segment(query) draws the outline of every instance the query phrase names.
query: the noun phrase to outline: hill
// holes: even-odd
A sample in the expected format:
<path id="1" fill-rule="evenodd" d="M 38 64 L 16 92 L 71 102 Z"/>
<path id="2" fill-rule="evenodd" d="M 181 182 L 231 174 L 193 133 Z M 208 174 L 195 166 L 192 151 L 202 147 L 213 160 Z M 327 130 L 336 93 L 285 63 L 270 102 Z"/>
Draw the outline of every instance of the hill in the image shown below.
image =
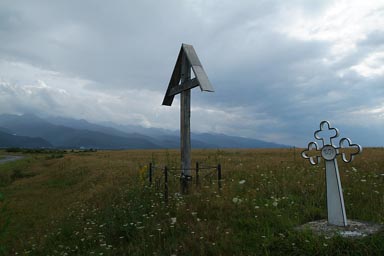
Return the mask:
<path id="1" fill-rule="evenodd" d="M 158 148 L 159 146 L 153 143 L 148 139 L 143 136 L 136 134 L 125 134 L 125 137 L 92 130 L 82 129 L 78 129 L 61 125 L 56 125 L 34 115 L 27 114 L 22 116 L 12 115 L 0 115 L 0 126 L 3 127 L 17 135 L 31 137 L 39 137 L 50 142 L 53 147 L 62 148 L 91 148 L 114 149 L 129 149 L 138 148 L 143 149 L 154 148 Z"/>
<path id="2" fill-rule="evenodd" d="M 24 136 L 20 136 L 14 135 L 1 131 L 3 129 L 0 129 L 0 148 L 22 147 L 25 148 L 51 148 L 52 146 L 49 142 L 41 138 L 33 138 Z"/>
<path id="3" fill-rule="evenodd" d="M 108 125 L 91 123 L 83 119 L 79 120 L 69 118 L 55 117 L 42 118 L 32 114 L 16 115 L 4 114 L 0 116 L 0 131 L 19 136 L 35 138 L 39 138 L 49 143 L 51 147 L 60 148 L 86 148 L 109 149 L 149 149 L 172 148 L 179 148 L 180 142 L 179 133 L 175 131 L 171 131 L 157 128 L 146 128 L 139 126 L 131 126 L 108 123 Z M 191 143 L 193 148 L 283 148 L 287 146 L 255 139 L 232 136 L 221 134 L 201 133 L 203 134 L 191 133 Z"/>

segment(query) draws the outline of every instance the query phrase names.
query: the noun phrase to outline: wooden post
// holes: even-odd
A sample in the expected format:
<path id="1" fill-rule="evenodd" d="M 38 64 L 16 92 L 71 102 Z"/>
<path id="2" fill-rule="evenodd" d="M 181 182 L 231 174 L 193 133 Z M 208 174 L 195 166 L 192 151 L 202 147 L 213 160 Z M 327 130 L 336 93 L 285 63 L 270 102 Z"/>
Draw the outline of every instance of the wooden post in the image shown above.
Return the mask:
<path id="1" fill-rule="evenodd" d="M 192 45 L 182 44 L 169 84 L 163 100 L 163 105 L 171 106 L 175 95 L 181 94 L 180 107 L 181 112 L 180 117 L 180 131 L 181 139 L 180 137 L 181 160 L 181 181 L 182 191 L 188 191 L 188 183 L 192 180 L 191 171 L 191 148 L 190 125 L 190 117 L 191 113 L 190 109 L 191 103 L 191 89 L 199 86 L 202 91 L 206 91 L 213 92 L 214 90 L 208 79 L 208 78 Z M 194 73 L 195 77 L 191 80 L 191 69 Z"/>
<path id="2" fill-rule="evenodd" d="M 218 184 L 219 189 L 221 189 L 222 186 L 221 185 L 222 174 L 221 171 L 221 164 L 218 164 L 217 168 L 217 172 Z"/>
<path id="3" fill-rule="evenodd" d="M 164 199 L 167 203 L 168 199 L 168 168 L 166 165 L 164 168 Z"/>
<path id="4" fill-rule="evenodd" d="M 190 129 L 190 117 L 191 95 L 191 90 L 189 89 L 181 92 L 181 115 L 180 122 L 181 144 L 180 142 L 181 150 L 181 167 L 183 178 L 189 180 L 191 176 L 191 152 Z M 185 83 L 190 80 L 191 74 L 191 66 L 189 62 L 185 53 L 182 56 L 182 61 L 183 63 L 181 73 L 181 84 Z"/>
<path id="5" fill-rule="evenodd" d="M 195 168 L 196 174 L 196 178 L 195 176 L 196 180 L 196 186 L 198 186 L 199 182 L 199 164 L 200 163 L 196 162 L 196 170 Z"/>
<path id="6" fill-rule="evenodd" d="M 152 184 L 152 163 L 149 163 L 149 182 L 151 186 Z"/>

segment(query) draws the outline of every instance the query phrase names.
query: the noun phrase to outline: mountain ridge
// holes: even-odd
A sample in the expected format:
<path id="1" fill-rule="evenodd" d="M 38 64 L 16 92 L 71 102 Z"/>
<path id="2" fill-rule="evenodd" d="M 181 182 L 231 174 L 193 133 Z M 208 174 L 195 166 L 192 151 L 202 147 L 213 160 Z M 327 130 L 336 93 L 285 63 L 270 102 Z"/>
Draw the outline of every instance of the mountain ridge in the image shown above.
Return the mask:
<path id="1" fill-rule="evenodd" d="M 11 148 L 15 147 L 30 148 L 51 148 L 52 146 L 49 142 L 41 138 L 37 138 L 24 136 L 19 136 L 11 134 L 4 132 L 0 130 L 0 136 L 1 148 Z"/>
<path id="2" fill-rule="evenodd" d="M 173 148 L 179 148 L 180 140 L 178 132 L 157 128 L 146 128 L 138 126 L 119 125 L 111 123 L 107 125 L 88 122 L 87 120 L 62 117 L 47 117 L 43 118 L 33 114 L 16 115 L 6 114 L 0 114 L 0 131 L 17 136 L 42 139 L 42 147 L 47 147 L 48 143 L 43 143 L 43 141 L 48 142 L 53 148 L 86 148 L 109 149 L 150 149 Z M 191 143 L 193 148 L 279 148 L 287 146 L 255 139 L 232 136 L 223 134 L 203 133 L 191 133 Z M 0 137 L 0 148 L 3 143 Z"/>

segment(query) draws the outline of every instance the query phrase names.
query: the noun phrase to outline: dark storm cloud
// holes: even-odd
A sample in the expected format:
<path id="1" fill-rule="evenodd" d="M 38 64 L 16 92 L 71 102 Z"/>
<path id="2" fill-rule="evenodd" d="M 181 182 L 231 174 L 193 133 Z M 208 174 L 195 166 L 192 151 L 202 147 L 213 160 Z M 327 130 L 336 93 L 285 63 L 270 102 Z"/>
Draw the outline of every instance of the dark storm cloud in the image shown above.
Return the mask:
<path id="1" fill-rule="evenodd" d="M 204 54 L 208 55 L 207 61 L 210 61 L 209 51 L 215 53 L 215 48 L 222 50 L 227 55 L 226 66 L 232 68 L 241 57 L 250 56 L 247 52 L 235 50 L 244 47 L 253 47 L 252 42 L 244 45 L 244 40 L 251 40 L 247 34 L 259 34 L 257 42 L 266 46 L 270 40 L 263 40 L 264 26 L 272 21 L 263 19 L 280 8 L 278 2 L 272 3 L 262 2 L 258 3 L 244 2 L 253 8 L 245 8 L 241 5 L 213 2 L 209 3 L 189 1 L 150 1 L 118 1 L 108 5 L 103 1 L 70 1 L 60 2 L 44 1 L 24 2 L 6 1 L 1 4 L 2 36 L 3 40 L 1 50 L 2 55 L 9 56 L 33 63 L 50 69 L 63 71 L 108 84 L 102 86 L 138 86 L 155 87 L 153 82 L 160 77 L 166 79 L 173 65 L 178 48 L 182 42 L 192 43 Z M 211 15 L 212 8 L 220 9 Z M 282 53 L 279 58 L 285 58 Z M 252 26 L 246 24 L 253 22 Z"/>
<path id="2" fill-rule="evenodd" d="M 381 55 L 384 51 L 383 30 L 380 22 L 381 10 L 374 1 L 362 6 L 353 1 L 349 3 L 330 1 L 207 1 L 197 0 L 175 1 L 116 1 L 109 3 L 102 1 L 42 1 L 1 1 L 0 6 L 0 63 L 1 107 L 9 112 L 21 112 L 28 107 L 33 111 L 47 114 L 51 111 L 64 115 L 100 121 L 133 122 L 148 126 L 177 127 L 178 98 L 170 108 L 160 106 L 182 42 L 193 44 L 215 89 L 215 93 L 200 93 L 196 88 L 193 93 L 192 128 L 197 131 L 213 131 L 248 136 L 291 144 L 304 145 L 313 128 L 324 118 L 351 128 L 351 134 L 360 135 L 356 131 L 364 126 L 356 120 L 363 117 L 377 127 L 384 124 L 383 85 L 384 70 L 380 70 Z M 374 139 L 369 136 L 363 140 L 372 145 L 376 141 L 384 144 L 384 138 Z M 348 21 L 356 16 L 356 25 Z"/>
<path id="3" fill-rule="evenodd" d="M 177 5 L 169 4 L 168 8 L 160 9 L 160 3 L 149 1 L 138 1 L 133 5 L 125 1 L 120 1 L 113 4 L 107 4 L 103 1 L 66 1 L 61 3 L 46 1 L 16 3 L 12 1 L 1 5 L 2 20 L 6 20 L 6 28 L 1 31 L 3 40 L 1 50 L 2 55 L 7 55 L 51 69 L 63 71 L 101 82 L 112 82 L 108 86 L 112 87 L 118 85 L 134 82 L 141 77 L 151 77 L 154 70 L 161 69 L 159 52 L 167 51 L 167 45 L 180 45 L 179 41 L 171 37 L 174 30 L 178 31 L 178 28 L 167 30 L 166 26 L 177 27 L 175 20 L 179 19 L 180 12 L 175 9 Z M 172 42 L 165 45 L 165 41 Z"/>

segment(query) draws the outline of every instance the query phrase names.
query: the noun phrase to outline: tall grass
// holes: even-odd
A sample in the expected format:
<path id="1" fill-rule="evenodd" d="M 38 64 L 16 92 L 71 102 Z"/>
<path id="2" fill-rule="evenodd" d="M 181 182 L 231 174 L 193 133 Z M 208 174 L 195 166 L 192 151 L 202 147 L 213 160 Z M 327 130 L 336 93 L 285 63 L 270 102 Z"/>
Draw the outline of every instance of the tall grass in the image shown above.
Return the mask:
<path id="1" fill-rule="evenodd" d="M 282 255 L 379 255 L 384 253 L 384 233 L 354 240 L 337 237 L 330 238 L 315 235 L 307 231 L 296 231 L 295 227 L 306 222 L 326 218 L 325 193 L 325 178 L 323 165 L 313 166 L 298 157 L 292 149 L 276 150 L 193 150 L 193 160 L 208 165 L 222 164 L 223 174 L 222 188 L 218 188 L 215 174 L 204 179 L 204 172 L 200 173 L 199 187 L 192 181 L 188 194 L 181 194 L 178 175 L 169 177 L 169 199 L 164 201 L 163 186 L 149 185 L 146 169 L 151 161 L 158 166 L 179 167 L 179 153 L 173 150 L 139 151 L 117 151 L 89 152 L 85 154 L 67 154 L 62 158 L 47 158 L 43 155 L 30 159 L 28 165 L 23 166 L 23 172 L 36 175 L 17 179 L 1 188 L 11 216 L 7 236 L 0 238 L 0 244 L 8 244 L 2 254 L 55 255 Z M 384 166 L 384 149 L 367 149 L 350 165 L 339 163 L 348 218 L 380 223 L 384 223 Z"/>
<path id="2" fill-rule="evenodd" d="M 4 196 L 0 191 L 0 240 L 4 239 L 7 234 L 10 220 L 10 218 L 7 211 L 7 204 L 4 203 Z M 6 247 L 4 244 L 0 244 L 0 254 L 5 254 L 6 252 Z"/>

